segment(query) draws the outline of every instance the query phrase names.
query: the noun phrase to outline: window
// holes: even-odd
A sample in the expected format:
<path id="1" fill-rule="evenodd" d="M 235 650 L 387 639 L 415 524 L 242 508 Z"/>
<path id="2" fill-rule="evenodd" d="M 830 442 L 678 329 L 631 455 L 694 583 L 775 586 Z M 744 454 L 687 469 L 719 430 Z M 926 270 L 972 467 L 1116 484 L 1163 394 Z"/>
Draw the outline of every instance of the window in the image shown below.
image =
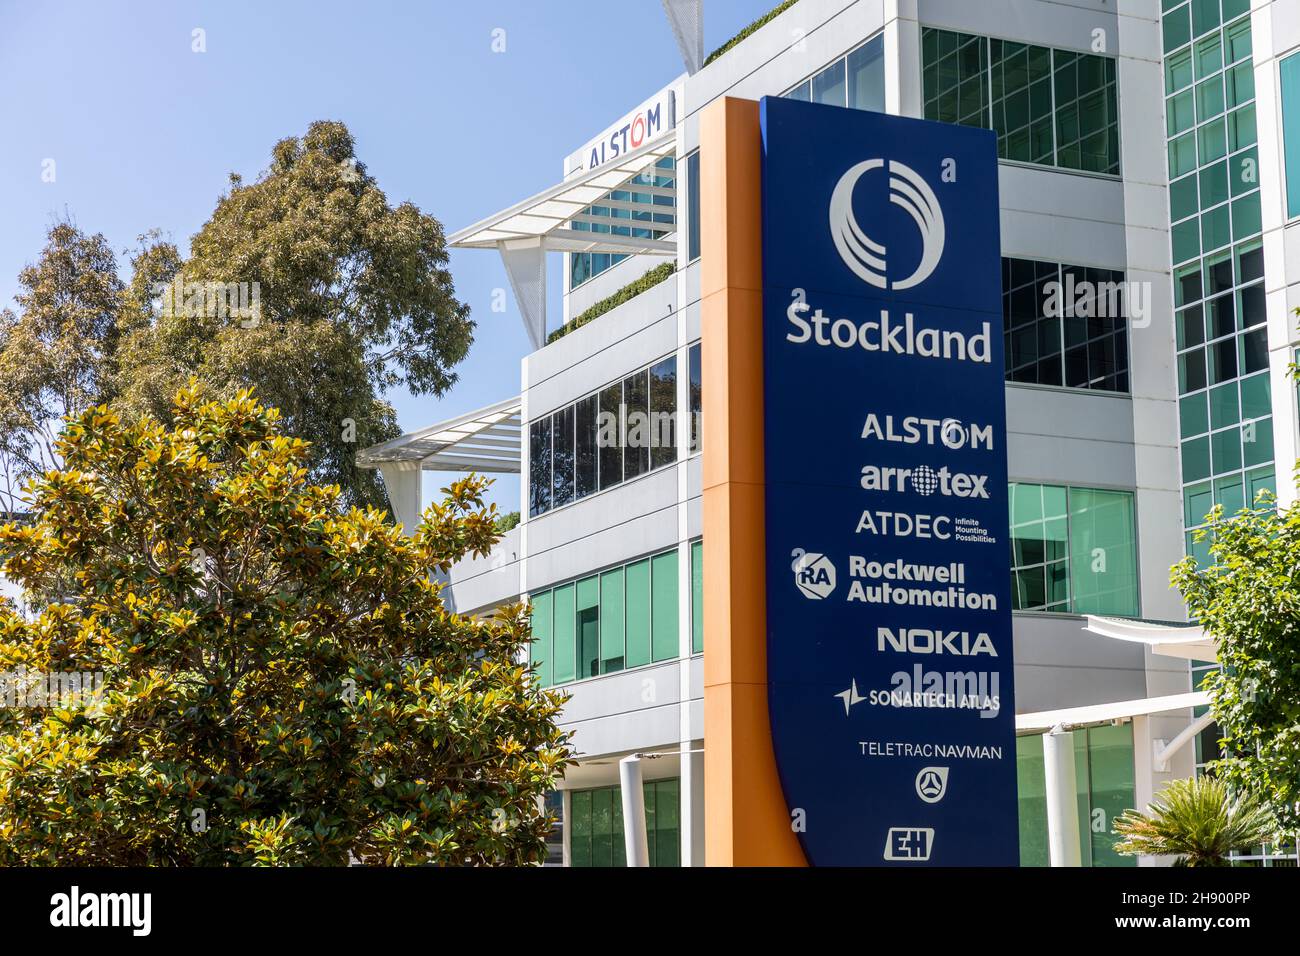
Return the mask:
<path id="1" fill-rule="evenodd" d="M 688 349 L 688 381 L 690 426 L 690 454 L 698 453 L 702 449 L 701 440 L 702 434 L 701 423 L 702 401 L 702 346 L 697 342 Z"/>
<path id="2" fill-rule="evenodd" d="M 692 652 L 697 654 L 703 652 L 704 632 L 703 607 L 703 542 L 698 540 L 690 544 L 692 593 L 691 599 L 692 641 Z"/>
<path id="3" fill-rule="evenodd" d="M 1013 610 L 1029 610 L 1135 616 L 1139 613 L 1133 496 L 1130 492 L 1019 483 L 1010 484 L 1010 513 Z"/>
<path id="4" fill-rule="evenodd" d="M 1108 174 L 1120 173 L 1116 65 L 1114 58 L 927 28 L 922 30 L 923 90 L 926 119 L 994 129 L 997 134 L 1000 159 Z"/>
<path id="5" fill-rule="evenodd" d="M 655 469 L 674 462 L 677 457 L 676 411 L 677 397 L 677 357 L 673 356 L 663 360 L 650 368 L 648 372 L 648 388 L 649 410 L 647 443 L 649 455 L 649 468 Z"/>
<path id="6" fill-rule="evenodd" d="M 532 641 L 530 655 L 542 686 L 553 686 L 680 657 L 678 549 L 673 549 L 595 574 L 576 581 L 532 594 Z M 690 551 L 692 644 L 696 651 L 703 650 L 701 543 L 695 542 Z"/>
<path id="7" fill-rule="evenodd" d="M 1217 503 L 1230 515 L 1252 504 L 1260 490 L 1274 490 L 1271 390 L 1269 382 L 1262 250 L 1258 239 L 1180 268 L 1175 273 L 1175 324 L 1178 359 L 1179 410 L 1186 551 L 1204 561 L 1208 556 L 1209 541 L 1195 542 L 1192 530 L 1204 524 L 1205 516 Z"/>
<path id="8" fill-rule="evenodd" d="M 654 189 L 672 189 L 675 184 L 675 158 L 668 156 L 657 161 L 654 168 L 635 177 L 618 190 L 611 191 L 607 198 L 611 203 L 635 203 L 663 207 L 663 212 L 632 211 L 618 206 L 597 203 L 582 210 L 581 216 L 608 220 L 608 224 L 577 218 L 568 224 L 574 231 L 658 239 L 671 231 L 674 223 L 675 200 L 672 194 L 638 191 L 638 186 Z M 585 252 L 568 254 L 570 290 L 626 259 L 627 255 Z M 660 228 L 638 227 L 635 222 L 644 222 Z"/>
<path id="9" fill-rule="evenodd" d="M 530 516 L 536 516 L 551 509 L 551 416 L 530 423 L 529 432 L 530 466 Z"/>
<path id="10" fill-rule="evenodd" d="M 1076 783 L 1082 863 L 1086 866 L 1107 867 L 1137 866 L 1136 858 L 1117 854 L 1113 847 L 1120 839 L 1113 831 L 1113 820 L 1136 803 L 1133 740 L 1131 723 L 1117 726 L 1097 726 L 1073 731 Z M 1043 744 L 1041 735 L 1027 735 L 1016 739 L 1020 832 L 1020 861 L 1022 866 L 1049 866 Z"/>
<path id="11" fill-rule="evenodd" d="M 1240 0 L 1166 0 L 1164 14 L 1166 119 L 1169 138 L 1170 203 L 1184 518 L 1187 553 L 1205 561 L 1210 542 L 1195 542 L 1192 532 L 1216 503 L 1230 514 L 1253 502 L 1259 490 L 1274 488 L 1272 424 L 1267 375 L 1263 258 L 1258 238 L 1261 226 L 1250 5 Z M 1287 80 L 1284 62 L 1282 86 L 1285 102 Z"/>
<path id="12" fill-rule="evenodd" d="M 616 786 L 570 792 L 570 860 L 573 867 L 626 867 L 626 857 L 621 788 Z M 674 778 L 643 782 L 649 862 L 652 867 L 672 867 L 680 865 L 680 780 Z"/>
<path id="13" fill-rule="evenodd" d="M 687 176 L 687 253 L 688 263 L 700 258 L 700 198 L 699 194 L 700 174 L 700 155 L 698 150 L 689 155 L 686 160 Z"/>
<path id="14" fill-rule="evenodd" d="M 788 98 L 850 108 L 884 112 L 884 65 L 883 36 L 877 35 L 852 51 L 848 55 L 833 62 L 785 94 Z"/>
<path id="15" fill-rule="evenodd" d="M 530 517 L 535 517 L 677 460 L 677 355 L 673 355 L 529 424 L 529 481 Z M 692 379 L 691 403 L 698 401 L 698 387 Z M 692 408 L 692 421 L 698 418 L 698 409 Z M 698 438 L 698 425 L 693 425 L 693 438 Z M 698 355 L 698 343 L 688 355 Z"/>
<path id="16" fill-rule="evenodd" d="M 1300 54 L 1295 54 L 1280 62 L 1280 78 L 1284 147 L 1284 174 L 1286 185 L 1288 216 L 1292 218 L 1300 216 Z"/>
<path id="17" fill-rule="evenodd" d="M 545 797 L 545 811 L 554 821 L 546 837 L 546 851 L 545 866 L 561 866 L 563 862 L 563 794 L 559 791 L 549 791 Z"/>
<path id="18" fill-rule="evenodd" d="M 1007 381 L 1124 392 L 1129 391 L 1128 350 L 1124 272 L 1029 260 L 1003 258 L 1003 312 Z"/>

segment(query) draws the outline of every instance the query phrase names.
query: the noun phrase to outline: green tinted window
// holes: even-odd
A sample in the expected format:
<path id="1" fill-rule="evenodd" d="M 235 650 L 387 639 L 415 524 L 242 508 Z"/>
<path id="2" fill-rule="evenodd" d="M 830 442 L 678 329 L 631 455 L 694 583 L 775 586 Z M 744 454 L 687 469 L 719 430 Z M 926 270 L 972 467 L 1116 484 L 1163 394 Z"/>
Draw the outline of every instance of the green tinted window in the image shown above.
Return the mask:
<path id="1" fill-rule="evenodd" d="M 1285 181 L 1286 185 L 1288 217 L 1300 216 L 1300 53 L 1289 57 L 1280 63 L 1280 79 L 1283 126 Z"/>
<path id="2" fill-rule="evenodd" d="M 692 626 L 692 653 L 702 653 L 704 638 L 703 595 L 703 546 L 701 540 L 691 543 L 691 566 L 692 588 L 691 608 Z"/>
<path id="3" fill-rule="evenodd" d="M 1116 62 L 1114 58 L 927 28 L 922 31 L 924 109 L 927 119 L 991 128 L 998 134 L 999 156 L 1003 159 L 1112 174 L 1119 172 L 1116 78 Z M 1176 114 L 1170 118 L 1171 126 L 1194 121 L 1194 106 L 1191 96 L 1176 103 Z M 1191 74 L 1190 55 L 1185 70 Z"/>
<path id="4" fill-rule="evenodd" d="M 1013 609 L 1134 616 L 1139 613 L 1133 495 L 1126 492 L 1021 483 L 1009 485 L 1010 502 Z"/>
<path id="5" fill-rule="evenodd" d="M 1113 848 L 1118 839 L 1113 830 L 1114 818 L 1135 805 L 1134 760 L 1131 724 L 1073 730 L 1075 762 L 1075 790 L 1079 816 L 1080 856 L 1084 866 L 1136 866 L 1136 858 L 1118 855 Z M 1016 738 L 1020 833 L 1020 862 L 1023 867 L 1045 867 L 1050 865 L 1048 844 L 1043 747 L 1043 736 L 1029 735 Z"/>
<path id="6" fill-rule="evenodd" d="M 652 633 L 652 658 L 656 661 L 665 660 L 677 657 L 679 653 L 679 606 L 678 553 L 674 550 L 652 558 L 652 607 L 651 611 Z"/>
<path id="7" fill-rule="evenodd" d="M 615 672 L 623 669 L 625 662 L 624 572 L 621 567 L 600 575 L 601 602 L 600 625 L 601 673 Z"/>
<path id="8" fill-rule="evenodd" d="M 532 631 L 531 660 L 537 667 L 537 674 L 542 686 L 551 686 L 553 681 L 551 640 L 552 642 L 552 596 L 549 591 L 533 596 L 531 602 L 532 606 L 531 625 Z"/>
<path id="9" fill-rule="evenodd" d="M 553 637 L 554 656 L 553 667 L 554 683 L 560 684 L 574 680 L 577 676 L 576 665 L 575 590 L 574 585 L 570 584 L 554 590 L 554 614 Z"/>
<path id="10" fill-rule="evenodd" d="M 1071 571 L 1072 612 L 1135 616 L 1138 612 L 1136 544 L 1132 493 L 1125 492 L 1072 488 L 1069 492 L 1069 528 Z"/>
<path id="11" fill-rule="evenodd" d="M 621 789 L 616 786 L 570 792 L 570 864 L 575 867 L 626 867 L 625 833 Z M 650 865 L 657 867 L 680 866 L 680 780 L 675 779 L 646 781 L 643 790 L 646 815 L 646 831 Z"/>
<path id="12" fill-rule="evenodd" d="M 625 566 L 626 592 L 626 619 L 627 667 L 633 667 L 651 663 L 651 614 L 650 563 L 648 559 Z"/>

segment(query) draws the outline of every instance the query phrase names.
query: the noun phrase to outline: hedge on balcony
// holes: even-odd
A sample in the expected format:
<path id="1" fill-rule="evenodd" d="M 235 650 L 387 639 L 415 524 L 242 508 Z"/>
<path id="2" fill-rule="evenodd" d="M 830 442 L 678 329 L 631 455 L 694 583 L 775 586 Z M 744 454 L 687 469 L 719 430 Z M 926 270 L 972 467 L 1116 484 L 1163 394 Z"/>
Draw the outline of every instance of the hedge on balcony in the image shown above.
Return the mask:
<path id="1" fill-rule="evenodd" d="M 732 38 L 708 55 L 704 62 L 705 66 L 745 39 L 754 32 L 792 6 L 798 0 L 787 0 L 748 25 Z"/>
<path id="2" fill-rule="evenodd" d="M 621 288 L 609 296 L 597 302 L 549 335 L 547 340 L 549 344 L 590 322 L 607 312 L 647 290 L 675 273 L 676 262 L 671 260 L 649 270 L 637 279 Z"/>

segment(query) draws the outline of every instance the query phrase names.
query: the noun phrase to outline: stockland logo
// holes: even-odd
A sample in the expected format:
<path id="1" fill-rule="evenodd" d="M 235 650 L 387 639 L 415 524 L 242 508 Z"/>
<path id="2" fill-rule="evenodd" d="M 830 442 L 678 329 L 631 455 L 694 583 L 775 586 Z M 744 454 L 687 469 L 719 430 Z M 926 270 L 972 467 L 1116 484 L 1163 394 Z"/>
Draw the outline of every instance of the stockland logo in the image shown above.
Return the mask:
<path id="1" fill-rule="evenodd" d="M 888 161 L 890 202 L 901 207 L 915 222 L 921 234 L 922 252 L 920 261 L 912 272 L 904 278 L 888 282 L 887 275 L 895 271 L 887 266 L 888 248 L 868 236 L 858 224 L 852 208 L 853 193 L 858 181 L 867 173 L 885 168 L 885 159 L 875 158 L 855 164 L 843 174 L 833 192 L 829 209 L 829 224 L 833 240 L 845 264 L 865 282 L 880 289 L 906 290 L 920 285 L 933 273 L 943 255 L 946 233 L 943 212 L 936 195 L 924 178 L 909 166 L 895 160 Z"/>

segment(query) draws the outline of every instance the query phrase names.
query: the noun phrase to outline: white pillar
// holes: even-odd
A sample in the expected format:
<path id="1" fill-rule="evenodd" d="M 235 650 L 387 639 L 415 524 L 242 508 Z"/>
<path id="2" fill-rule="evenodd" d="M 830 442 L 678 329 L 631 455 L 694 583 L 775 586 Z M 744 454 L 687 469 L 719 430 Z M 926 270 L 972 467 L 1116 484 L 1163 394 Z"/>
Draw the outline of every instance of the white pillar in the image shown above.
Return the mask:
<path id="1" fill-rule="evenodd" d="M 1079 823 L 1075 787 L 1074 743 L 1072 733 L 1059 724 L 1043 736 L 1050 865 L 1054 867 L 1081 867 L 1081 853 Z"/>
<path id="2" fill-rule="evenodd" d="M 421 511 L 422 495 L 422 470 L 420 462 L 402 461 L 382 464 L 380 468 L 395 521 L 401 525 L 406 534 L 412 534 L 419 524 Z"/>
<path id="3" fill-rule="evenodd" d="M 625 842 L 626 860 L 629 867 L 649 867 L 641 758 L 634 754 L 620 760 L 620 782 Z"/>

